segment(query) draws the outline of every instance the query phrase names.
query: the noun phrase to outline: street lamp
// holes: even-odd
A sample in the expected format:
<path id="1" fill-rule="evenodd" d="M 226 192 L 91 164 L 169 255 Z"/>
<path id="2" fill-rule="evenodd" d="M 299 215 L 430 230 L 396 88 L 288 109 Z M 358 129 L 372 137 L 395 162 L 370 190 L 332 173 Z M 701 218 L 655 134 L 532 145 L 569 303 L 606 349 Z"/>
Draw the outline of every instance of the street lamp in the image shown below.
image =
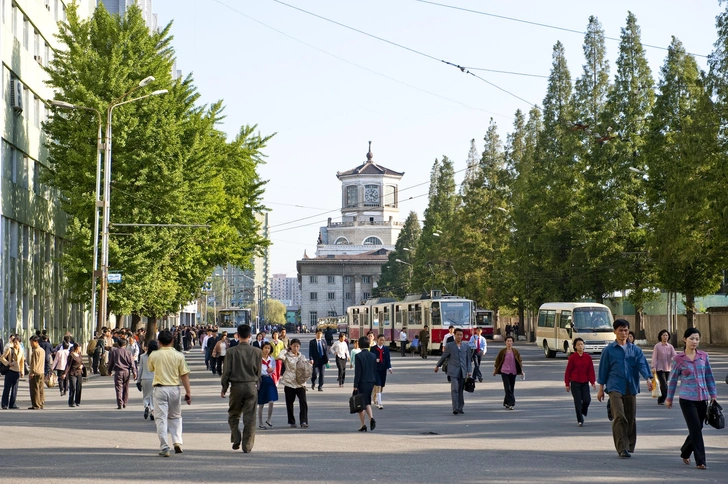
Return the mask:
<path id="1" fill-rule="evenodd" d="M 409 267 L 409 277 L 408 288 L 407 287 L 408 293 L 411 287 L 411 281 L 413 274 L 413 266 L 412 264 L 407 262 L 400 259 L 395 259 L 395 262 L 403 264 Z"/>
<path id="2" fill-rule="evenodd" d="M 102 117 L 100 111 L 95 108 L 77 105 L 59 100 L 55 100 L 51 102 L 51 106 L 59 109 L 80 110 L 85 110 L 94 112 L 97 116 L 98 123 L 97 138 L 97 156 L 96 179 L 95 209 L 94 224 L 93 247 L 92 297 L 91 302 L 92 321 L 97 322 L 96 295 L 96 288 L 98 272 L 98 243 L 100 210 L 101 206 L 101 176 L 103 151 L 102 130 Z"/>
<path id="3" fill-rule="evenodd" d="M 152 76 L 148 76 L 138 83 L 139 84 L 120 97 L 111 102 L 107 109 L 106 139 L 104 146 L 105 150 L 104 159 L 104 185 L 102 237 L 101 283 L 100 290 L 99 327 L 107 321 L 108 281 L 109 234 L 111 174 L 112 162 L 111 164 L 112 136 L 112 114 L 115 107 L 130 103 L 153 96 L 164 94 L 168 92 L 166 89 L 154 91 L 148 94 L 124 101 L 121 101 L 135 91 L 140 88 L 148 85 L 156 79 Z"/>

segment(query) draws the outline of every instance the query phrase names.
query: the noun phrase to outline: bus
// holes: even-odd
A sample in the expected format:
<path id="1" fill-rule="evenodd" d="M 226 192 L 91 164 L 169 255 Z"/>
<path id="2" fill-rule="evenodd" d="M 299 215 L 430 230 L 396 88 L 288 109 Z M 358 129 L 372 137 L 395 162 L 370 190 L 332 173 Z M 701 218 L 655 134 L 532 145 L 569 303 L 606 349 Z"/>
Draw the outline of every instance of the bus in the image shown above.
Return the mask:
<path id="1" fill-rule="evenodd" d="M 574 351 L 573 344 L 573 339 L 580 337 L 585 341 L 585 352 L 594 353 L 599 353 L 615 339 L 613 327 L 613 317 L 609 308 L 602 304 L 586 302 L 558 302 L 544 304 L 539 308 L 536 335 L 537 344 L 543 349 L 546 358 L 554 358 L 557 352 L 562 352 L 568 355 Z"/>
<path id="2" fill-rule="evenodd" d="M 236 308 L 225 308 L 217 310 L 217 316 L 216 323 L 219 328 L 231 328 L 235 329 L 239 326 L 245 324 L 251 325 L 252 318 L 251 317 L 251 308 Z"/>
<path id="3" fill-rule="evenodd" d="M 477 327 L 479 327 L 483 329 L 482 335 L 487 339 L 493 339 L 493 332 L 494 328 L 493 323 L 493 317 L 494 313 L 492 310 L 482 309 L 476 309 L 475 314 L 475 319 Z"/>
<path id="4" fill-rule="evenodd" d="M 329 316 L 331 317 L 319 318 L 317 322 L 317 329 L 324 331 L 328 329 L 332 329 L 337 332 L 347 334 L 347 316 Z"/>
<path id="5" fill-rule="evenodd" d="M 465 339 L 469 339 L 475 328 L 475 305 L 473 301 L 455 296 L 443 296 L 436 294 L 424 294 L 409 295 L 402 301 L 382 301 L 383 298 L 368 301 L 362 305 L 348 307 L 347 318 L 351 340 L 355 339 L 372 331 L 377 335 L 384 335 L 387 344 L 398 345 L 402 328 L 406 328 L 407 338 L 410 342 L 427 326 L 429 330 L 430 340 L 428 351 L 439 350 L 440 344 L 448 331 L 450 325 L 463 329 Z"/>

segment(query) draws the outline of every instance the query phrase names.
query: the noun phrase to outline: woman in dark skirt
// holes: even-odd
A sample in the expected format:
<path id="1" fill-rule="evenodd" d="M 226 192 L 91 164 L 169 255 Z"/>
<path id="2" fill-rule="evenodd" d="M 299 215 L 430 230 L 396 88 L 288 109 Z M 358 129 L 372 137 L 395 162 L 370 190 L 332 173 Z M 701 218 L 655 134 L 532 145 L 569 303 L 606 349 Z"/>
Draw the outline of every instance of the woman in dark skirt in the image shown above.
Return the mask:
<path id="1" fill-rule="evenodd" d="M 367 428 L 364 414 L 368 415 L 370 423 L 370 428 L 373 432 L 376 426 L 376 422 L 373 416 L 371 406 L 371 400 L 372 394 L 376 380 L 376 356 L 367 349 L 365 349 L 357 355 L 356 359 L 354 383 L 354 393 L 363 395 L 364 401 L 363 400 L 364 409 L 359 414 L 361 425 L 359 431 L 366 432 Z M 368 338 L 364 336 L 359 339 L 359 346 L 362 348 L 368 348 Z"/>
<path id="2" fill-rule="evenodd" d="M 278 400 L 277 383 L 279 377 L 275 360 L 271 354 L 272 350 L 272 346 L 270 342 L 264 342 L 261 347 L 262 355 L 261 377 L 258 394 L 258 410 L 259 428 L 264 430 L 272 426 L 271 422 L 274 402 Z M 263 424 L 263 407 L 267 404 L 268 406 L 267 420 Z"/>

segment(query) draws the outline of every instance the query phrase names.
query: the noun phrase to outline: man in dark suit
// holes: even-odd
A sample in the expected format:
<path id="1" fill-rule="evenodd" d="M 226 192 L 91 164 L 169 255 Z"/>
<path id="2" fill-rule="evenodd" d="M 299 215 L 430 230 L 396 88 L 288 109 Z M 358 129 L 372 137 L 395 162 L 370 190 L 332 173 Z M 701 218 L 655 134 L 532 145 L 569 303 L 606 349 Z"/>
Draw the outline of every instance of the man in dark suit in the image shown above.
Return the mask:
<path id="1" fill-rule="evenodd" d="M 438 361 L 434 370 L 436 374 L 440 367 L 446 360 L 448 361 L 447 374 L 450 378 L 452 403 L 454 415 L 463 414 L 464 398 L 464 383 L 466 376 L 471 378 L 471 355 L 470 350 L 467 344 L 462 342 L 463 336 L 463 330 L 460 328 L 456 328 L 454 334 L 454 341 L 450 342 L 446 344 L 442 355 Z"/>
<path id="2" fill-rule="evenodd" d="M 392 373 L 391 360 L 389 348 L 385 346 L 386 337 L 380 334 L 377 339 L 377 345 L 370 348 L 370 352 L 372 352 L 376 358 L 376 382 L 373 395 L 374 404 L 377 405 L 378 409 L 383 409 L 381 394 L 386 383 L 387 372 Z"/>
<path id="3" fill-rule="evenodd" d="M 323 391 L 322 389 L 324 381 L 324 372 L 325 366 L 328 362 L 328 347 L 322 335 L 323 334 L 321 330 L 317 329 L 315 339 L 310 341 L 309 346 L 309 358 L 310 362 L 313 366 L 312 379 L 312 391 L 316 386 L 316 380 L 319 380 L 318 391 Z"/>
<path id="4" fill-rule="evenodd" d="M 376 356 L 372 352 L 367 350 L 368 340 L 367 336 L 361 336 L 358 341 L 360 348 L 365 348 L 357 355 L 355 368 L 354 391 L 359 394 L 363 395 L 365 410 L 359 413 L 361 424 L 359 431 L 367 431 L 364 416 L 365 412 L 369 417 L 370 425 L 370 429 L 374 430 L 376 426 L 376 422 L 373 417 L 371 406 L 371 395 L 376 382 Z"/>
<path id="5" fill-rule="evenodd" d="M 221 378 L 222 389 L 220 397 L 224 398 L 229 386 L 230 390 L 229 401 L 228 421 L 231 431 L 231 439 L 233 451 L 239 449 L 242 442 L 242 449 L 244 453 L 250 452 L 253 447 L 255 436 L 255 411 L 258 397 L 257 384 L 261 377 L 262 353 L 260 349 L 249 344 L 251 333 L 251 327 L 245 324 L 238 326 L 237 331 L 240 343 L 226 351 Z M 239 426 L 241 413 L 243 417 L 244 430 L 241 437 Z"/>

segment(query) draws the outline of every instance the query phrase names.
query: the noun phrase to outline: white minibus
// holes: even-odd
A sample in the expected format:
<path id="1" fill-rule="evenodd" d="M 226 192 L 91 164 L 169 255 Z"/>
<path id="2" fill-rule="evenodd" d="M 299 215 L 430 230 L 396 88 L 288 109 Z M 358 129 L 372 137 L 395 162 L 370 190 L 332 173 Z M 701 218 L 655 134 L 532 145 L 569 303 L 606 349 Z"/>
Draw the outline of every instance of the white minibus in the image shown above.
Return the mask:
<path id="1" fill-rule="evenodd" d="M 563 352 L 569 354 L 574 351 L 572 340 L 580 336 L 585 342 L 585 352 L 595 353 L 600 352 L 616 338 L 613 329 L 613 317 L 609 308 L 603 304 L 584 302 L 555 302 L 542 304 L 539 309 L 536 336 L 537 344 L 543 348 L 544 354 L 547 358 L 554 358 L 557 352 Z"/>

